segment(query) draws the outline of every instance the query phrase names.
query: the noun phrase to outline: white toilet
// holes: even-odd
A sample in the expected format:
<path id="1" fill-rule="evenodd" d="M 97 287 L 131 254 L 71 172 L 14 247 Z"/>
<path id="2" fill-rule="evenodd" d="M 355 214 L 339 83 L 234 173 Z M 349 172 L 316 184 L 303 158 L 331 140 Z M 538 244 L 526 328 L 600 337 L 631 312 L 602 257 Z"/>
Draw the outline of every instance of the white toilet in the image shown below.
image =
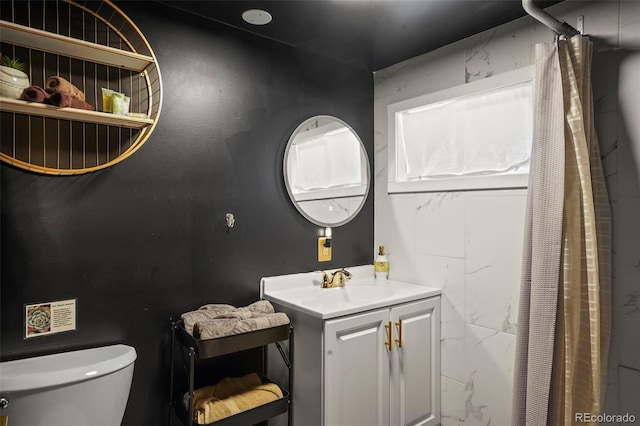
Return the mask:
<path id="1" fill-rule="evenodd" d="M 113 345 L 104 347 L 82 350 L 5 362 L 0 363 L 0 416 L 7 416 L 9 426 L 120 426 L 122 421 L 128 398 L 133 374 L 134 362 L 137 356 L 135 348 L 124 345 Z"/>

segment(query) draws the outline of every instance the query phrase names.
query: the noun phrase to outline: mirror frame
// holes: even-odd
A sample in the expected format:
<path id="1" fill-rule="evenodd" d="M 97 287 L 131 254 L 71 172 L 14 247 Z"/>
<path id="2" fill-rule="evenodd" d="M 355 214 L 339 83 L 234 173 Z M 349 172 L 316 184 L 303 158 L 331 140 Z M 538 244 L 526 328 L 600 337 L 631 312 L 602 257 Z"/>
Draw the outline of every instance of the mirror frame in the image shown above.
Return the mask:
<path id="1" fill-rule="evenodd" d="M 292 203 L 302 216 L 312 223 L 322 227 L 337 227 L 347 223 L 357 216 L 364 206 L 368 198 L 371 186 L 371 164 L 365 147 L 361 139 L 355 130 L 348 124 L 344 121 L 334 116 L 328 115 L 316 115 L 306 119 L 296 127 L 288 139 L 283 158 L 283 177 L 287 193 Z M 366 165 L 366 187 L 360 203 L 356 209 L 345 219 L 339 222 L 333 223 L 323 222 L 311 216 L 300 206 L 296 200 L 289 182 L 289 173 L 287 169 L 288 157 L 290 153 L 293 142 L 298 133 L 312 121 L 321 119 L 330 119 L 336 121 L 348 129 L 355 137 L 360 145 L 361 152 L 364 157 Z"/>

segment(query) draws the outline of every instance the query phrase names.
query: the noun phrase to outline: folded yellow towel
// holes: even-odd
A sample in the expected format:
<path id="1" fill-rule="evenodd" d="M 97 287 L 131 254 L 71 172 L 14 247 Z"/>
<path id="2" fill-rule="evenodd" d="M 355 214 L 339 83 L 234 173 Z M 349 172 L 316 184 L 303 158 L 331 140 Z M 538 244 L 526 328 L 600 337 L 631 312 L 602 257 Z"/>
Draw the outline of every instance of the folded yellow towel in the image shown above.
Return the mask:
<path id="1" fill-rule="evenodd" d="M 194 420 L 199 424 L 208 424 L 239 413 L 268 403 L 284 397 L 280 387 L 272 383 L 266 383 L 258 386 L 239 394 L 233 395 L 227 398 L 221 399 L 213 398 L 203 403 L 202 407 L 195 411 Z"/>
<path id="2" fill-rule="evenodd" d="M 222 399 L 226 398 L 232 395 L 240 393 L 252 388 L 259 386 L 263 383 L 260 378 L 256 373 L 251 373 L 242 377 L 232 378 L 225 378 L 221 380 L 215 385 L 205 387 L 195 390 L 193 402 L 194 411 L 200 409 L 205 402 L 213 398 Z M 185 400 L 188 402 L 188 393 Z"/>

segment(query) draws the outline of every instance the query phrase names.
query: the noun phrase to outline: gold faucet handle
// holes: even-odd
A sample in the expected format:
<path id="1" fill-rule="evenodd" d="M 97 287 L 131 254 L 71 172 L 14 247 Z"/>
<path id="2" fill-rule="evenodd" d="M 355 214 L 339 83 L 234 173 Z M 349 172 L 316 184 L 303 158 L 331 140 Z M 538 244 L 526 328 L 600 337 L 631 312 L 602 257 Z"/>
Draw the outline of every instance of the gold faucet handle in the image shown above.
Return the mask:
<path id="1" fill-rule="evenodd" d="M 321 286 L 322 288 L 326 288 L 328 287 L 330 282 L 328 274 L 324 271 L 320 270 L 316 270 L 315 272 L 320 273 L 324 274 L 323 275 Z"/>
<path id="2" fill-rule="evenodd" d="M 352 275 L 350 272 L 343 268 L 341 268 L 333 273 L 330 281 L 333 286 L 337 287 L 341 287 L 345 285 L 346 280 L 350 279 Z"/>
<path id="3" fill-rule="evenodd" d="M 344 268 L 342 268 L 333 273 L 335 274 L 333 275 L 340 275 L 344 278 L 342 279 L 350 279 L 352 276 L 352 274 Z"/>

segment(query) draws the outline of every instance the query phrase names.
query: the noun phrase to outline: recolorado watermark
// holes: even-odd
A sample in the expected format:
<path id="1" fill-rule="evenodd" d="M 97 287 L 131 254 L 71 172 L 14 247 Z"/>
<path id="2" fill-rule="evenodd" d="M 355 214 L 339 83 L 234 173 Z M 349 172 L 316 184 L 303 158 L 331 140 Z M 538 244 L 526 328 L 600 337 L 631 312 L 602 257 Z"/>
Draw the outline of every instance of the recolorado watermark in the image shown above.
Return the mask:
<path id="1" fill-rule="evenodd" d="M 617 423 L 636 423 L 636 416 L 632 414 L 628 413 L 624 414 L 600 414 L 596 415 L 591 413 L 575 413 L 575 419 L 574 419 L 576 423 L 608 423 L 612 422 Z"/>

